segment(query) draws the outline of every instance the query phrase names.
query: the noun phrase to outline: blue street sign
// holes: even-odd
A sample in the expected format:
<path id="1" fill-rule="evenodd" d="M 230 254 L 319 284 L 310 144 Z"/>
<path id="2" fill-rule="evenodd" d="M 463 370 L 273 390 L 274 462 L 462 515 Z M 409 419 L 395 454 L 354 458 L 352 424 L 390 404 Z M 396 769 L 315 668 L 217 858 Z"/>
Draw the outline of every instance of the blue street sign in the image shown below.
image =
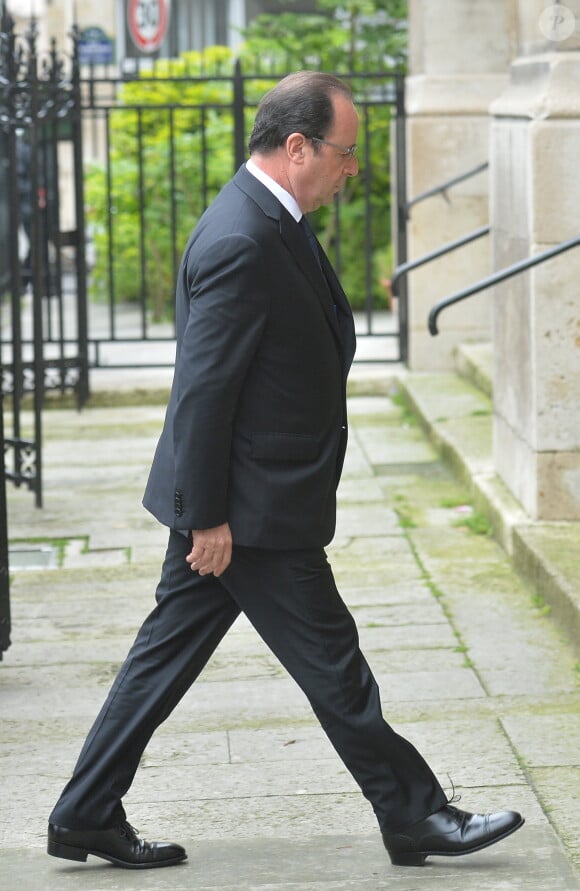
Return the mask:
<path id="1" fill-rule="evenodd" d="M 82 30 L 79 39 L 79 60 L 80 64 L 109 64 L 113 62 L 113 42 L 100 27 L 94 26 Z"/>

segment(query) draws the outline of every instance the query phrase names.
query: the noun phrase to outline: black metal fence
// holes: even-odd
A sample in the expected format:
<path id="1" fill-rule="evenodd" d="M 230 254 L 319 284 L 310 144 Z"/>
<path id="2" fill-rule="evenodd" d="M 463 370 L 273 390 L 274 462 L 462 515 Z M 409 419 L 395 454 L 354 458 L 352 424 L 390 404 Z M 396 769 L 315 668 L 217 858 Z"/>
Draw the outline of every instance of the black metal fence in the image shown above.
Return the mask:
<path id="1" fill-rule="evenodd" d="M 0 27 L 0 360 L 3 416 L 0 428 L 3 460 L 0 469 L 0 520 L 3 530 L 0 540 L 0 654 L 9 645 L 10 623 L 5 483 L 28 487 L 34 494 L 37 506 L 42 505 L 42 406 L 47 389 L 74 390 L 81 405 L 88 396 L 88 374 L 85 253 L 79 70 L 74 38 L 69 56 L 58 52 L 54 41 L 48 53 L 39 55 L 34 21 L 23 38 L 17 36 L 3 3 Z"/>
<path id="2" fill-rule="evenodd" d="M 87 325 L 82 152 L 79 75 L 75 40 L 71 40 L 71 56 L 58 53 L 54 41 L 48 54 L 38 57 L 36 31 L 33 22 L 24 38 L 18 39 L 8 18 L 0 35 L 0 126 L 3 153 L 0 157 L 9 210 L 4 212 L 2 293 L 0 302 L 2 391 L 10 406 L 12 436 L 5 431 L 6 476 L 17 485 L 25 484 L 35 492 L 38 505 L 41 500 L 41 409 L 47 389 L 74 390 L 81 405 L 88 395 Z M 21 409 L 27 396 L 32 408 L 32 418 Z M 23 436 L 24 424 L 29 424 L 31 435 Z"/>
<path id="3" fill-rule="evenodd" d="M 172 364 L 173 353 L 162 349 L 163 342 L 173 342 L 174 280 L 180 256 L 192 226 L 224 183 L 245 159 L 247 139 L 258 100 L 283 74 L 244 73 L 239 60 L 229 73 L 191 74 L 180 60 L 159 63 L 130 80 L 94 72 L 81 80 L 86 180 L 87 232 L 90 259 L 91 323 L 89 330 L 90 365 L 123 368 L 141 363 L 130 344 L 148 342 L 147 365 Z M 359 350 L 362 361 L 405 361 L 406 346 L 404 306 L 395 312 L 388 292 L 391 270 L 406 259 L 404 237 L 399 238 L 400 253 L 391 257 L 391 201 L 404 209 L 404 77 L 388 71 L 340 75 L 351 82 L 361 117 L 360 176 L 350 183 L 331 209 L 321 209 L 313 222 L 357 311 L 358 335 L 376 340 L 377 351 Z M 393 131 L 398 144 L 396 177 L 392 175 L 390 146 Z M 392 180 L 396 180 L 399 189 L 391 196 Z M 404 221 L 404 211 L 394 217 Z"/>

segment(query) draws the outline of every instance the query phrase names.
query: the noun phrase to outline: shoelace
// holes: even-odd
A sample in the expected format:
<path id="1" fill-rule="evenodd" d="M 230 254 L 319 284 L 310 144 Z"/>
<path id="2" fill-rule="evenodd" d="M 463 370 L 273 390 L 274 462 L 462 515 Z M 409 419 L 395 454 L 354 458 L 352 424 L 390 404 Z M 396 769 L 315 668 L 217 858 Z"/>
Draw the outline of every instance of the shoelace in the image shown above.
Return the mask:
<path id="1" fill-rule="evenodd" d="M 147 844 L 144 840 L 140 839 L 138 835 L 139 830 L 134 828 L 127 820 L 118 825 L 118 830 L 120 835 L 129 839 L 131 842 L 136 843 L 141 850 L 145 848 Z"/>
<path id="2" fill-rule="evenodd" d="M 460 801 L 462 796 L 458 793 L 456 793 L 454 784 L 452 779 L 448 773 L 447 776 L 452 788 L 452 792 L 451 796 L 447 801 L 447 805 L 449 806 Z M 458 810 L 455 808 L 451 808 L 455 811 Z"/>

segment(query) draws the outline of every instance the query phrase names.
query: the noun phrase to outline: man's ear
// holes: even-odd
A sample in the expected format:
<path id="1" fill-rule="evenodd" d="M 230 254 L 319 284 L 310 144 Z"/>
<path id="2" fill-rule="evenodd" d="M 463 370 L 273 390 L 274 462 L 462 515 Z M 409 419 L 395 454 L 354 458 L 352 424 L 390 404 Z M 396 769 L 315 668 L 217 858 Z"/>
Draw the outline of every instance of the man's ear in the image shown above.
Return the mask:
<path id="1" fill-rule="evenodd" d="M 303 134 L 297 132 L 292 134 L 287 138 L 286 145 L 286 149 L 288 157 L 293 163 L 303 164 L 304 158 L 304 151 L 307 139 Z"/>

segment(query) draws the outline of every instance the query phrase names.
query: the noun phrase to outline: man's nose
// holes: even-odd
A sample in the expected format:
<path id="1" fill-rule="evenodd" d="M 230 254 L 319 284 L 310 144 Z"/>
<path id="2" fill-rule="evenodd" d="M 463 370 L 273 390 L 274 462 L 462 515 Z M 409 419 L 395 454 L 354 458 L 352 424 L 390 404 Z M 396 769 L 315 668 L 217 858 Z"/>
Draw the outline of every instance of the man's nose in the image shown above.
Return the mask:
<path id="1" fill-rule="evenodd" d="M 357 158 L 354 156 L 348 159 L 345 165 L 345 172 L 347 176 L 352 177 L 356 176 L 359 171 L 359 163 Z"/>

